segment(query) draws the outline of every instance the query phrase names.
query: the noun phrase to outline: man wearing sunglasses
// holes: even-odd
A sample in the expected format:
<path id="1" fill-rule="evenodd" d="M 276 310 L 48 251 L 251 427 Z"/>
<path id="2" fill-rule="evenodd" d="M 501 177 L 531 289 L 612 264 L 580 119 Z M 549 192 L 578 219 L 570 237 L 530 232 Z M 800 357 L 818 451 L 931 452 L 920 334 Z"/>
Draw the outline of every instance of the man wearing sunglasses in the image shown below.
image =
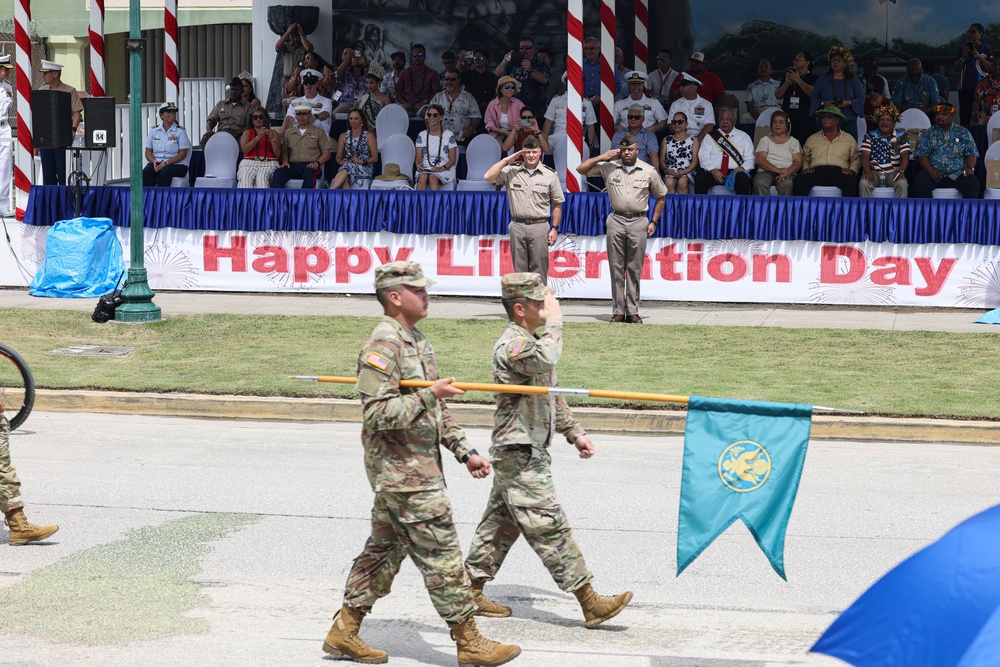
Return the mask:
<path id="1" fill-rule="evenodd" d="M 423 109 L 440 90 L 440 80 L 437 72 L 425 64 L 426 54 L 426 48 L 421 44 L 414 44 L 411 49 L 411 66 L 403 71 L 399 76 L 396 87 L 396 101 L 412 115 L 420 115 Z"/>
<path id="2" fill-rule="evenodd" d="M 546 94 L 551 72 L 550 68 L 537 57 L 536 48 L 533 38 L 525 36 L 520 40 L 518 54 L 513 51 L 508 52 L 497 66 L 494 73 L 499 77 L 505 75 L 515 78 L 519 84 L 519 89 L 516 97 L 526 105 L 536 109 L 544 108 L 547 102 Z"/>
<path id="3" fill-rule="evenodd" d="M 441 106 L 445 112 L 442 125 L 454 134 L 456 141 L 463 146 L 475 135 L 482 118 L 478 103 L 469 92 L 462 90 L 461 76 L 458 70 L 453 67 L 446 70 L 444 78 L 445 88 L 432 98 L 431 103 Z"/>
<path id="4" fill-rule="evenodd" d="M 301 72 L 301 79 L 303 83 L 304 96 L 293 99 L 290 103 L 279 134 L 283 136 L 296 121 L 294 109 L 299 106 L 306 105 L 312 108 L 313 123 L 328 135 L 332 126 L 332 118 L 334 110 L 332 100 L 318 93 L 318 85 L 322 75 L 318 70 L 306 69 Z"/>
<path id="5" fill-rule="evenodd" d="M 627 126 L 617 131 L 613 136 L 611 142 L 612 146 L 618 145 L 625 134 L 630 134 L 635 137 L 639 148 L 638 159 L 651 165 L 660 174 L 659 154 L 656 135 L 642 126 L 645 118 L 643 106 L 633 105 L 626 110 Z"/>
<path id="6" fill-rule="evenodd" d="M 627 126 L 627 114 L 631 108 L 637 105 L 643 110 L 644 118 L 642 125 L 654 134 L 666 128 L 667 124 L 667 114 L 660 102 L 646 95 L 644 91 L 647 75 L 640 71 L 630 71 L 625 78 L 629 91 L 629 96 L 616 102 L 614 107 L 615 129 L 620 130 Z"/>
<path id="7" fill-rule="evenodd" d="M 470 93 L 477 101 L 481 115 L 485 115 L 486 108 L 495 97 L 498 78 L 494 72 L 488 69 L 489 53 L 483 49 L 476 49 L 471 59 L 471 68 L 461 72 L 461 82 L 466 92 Z"/>
<path id="8" fill-rule="evenodd" d="M 303 179 L 302 189 L 314 189 L 317 174 L 321 172 L 322 166 L 332 157 L 332 146 L 328 133 L 321 130 L 313 124 L 313 110 L 310 105 L 301 103 L 293 108 L 296 126 L 288 130 L 283 137 L 282 160 L 280 168 L 275 171 L 272 177 L 271 188 L 282 189 L 290 179 Z"/>
<path id="9" fill-rule="evenodd" d="M 672 50 L 664 48 L 660 50 L 656 58 L 656 68 L 649 75 L 646 84 L 648 94 L 656 99 L 665 107 L 669 105 L 669 91 L 675 79 L 679 76 L 679 72 L 672 68 Z"/>

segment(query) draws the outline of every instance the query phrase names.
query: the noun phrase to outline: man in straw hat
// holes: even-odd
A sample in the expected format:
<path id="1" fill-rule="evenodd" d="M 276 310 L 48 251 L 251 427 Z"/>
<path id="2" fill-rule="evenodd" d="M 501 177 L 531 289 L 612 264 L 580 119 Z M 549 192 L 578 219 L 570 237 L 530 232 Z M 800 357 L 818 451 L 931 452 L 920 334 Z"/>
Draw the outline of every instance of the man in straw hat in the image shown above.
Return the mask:
<path id="1" fill-rule="evenodd" d="M 9 123 L 9 117 L 14 99 L 14 91 L 7 79 L 14 66 L 10 55 L 0 56 L 0 215 L 5 216 L 11 215 L 14 209 L 11 197 L 11 189 L 13 165 L 13 144 L 11 140 L 12 135 Z"/>
<path id="2" fill-rule="evenodd" d="M 369 647 L 358 635 L 362 620 L 379 598 L 387 595 L 403 558 L 409 556 L 422 574 L 433 605 L 450 627 L 457 646 L 459 664 L 491 666 L 505 664 L 520 654 L 520 647 L 498 643 L 480 636 L 473 616 L 476 609 L 470 584 L 462 564 L 461 552 L 445 485 L 440 446 L 446 447 L 478 479 L 489 475 L 492 466 L 471 447 L 443 400 L 465 392 L 451 385 L 455 378 L 438 378 L 434 348 L 415 325 L 426 316 L 429 301 L 427 287 L 435 283 L 424 276 L 419 263 L 398 261 L 379 266 L 375 273 L 376 296 L 385 313 L 359 355 L 357 367 L 357 387 L 363 410 L 362 438 L 367 476 L 375 494 L 370 537 L 350 570 L 343 601 L 322 647 L 326 653 L 369 664 L 387 663 L 387 652 Z M 400 386 L 400 380 L 430 380 L 434 385 L 419 389 Z"/>
<path id="3" fill-rule="evenodd" d="M 82 119 L 83 107 L 82 102 L 76 89 L 62 82 L 60 77 L 64 65 L 46 60 L 42 60 L 40 69 L 44 83 L 39 90 L 52 90 L 70 93 L 71 125 L 74 136 Z M 44 185 L 66 185 L 66 149 L 39 149 L 39 155 L 42 164 Z"/>
<path id="4" fill-rule="evenodd" d="M 557 498 L 552 479 L 549 448 L 557 431 L 576 448 L 581 458 L 588 459 L 594 454 L 594 444 L 573 416 L 565 398 L 551 395 L 497 393 L 491 453 L 495 473 L 492 491 L 466 560 L 480 616 L 508 617 L 512 610 L 489 599 L 482 591 L 486 582 L 494 579 L 514 543 L 523 534 L 530 547 L 537 553 L 561 590 L 575 595 L 582 608 L 587 628 L 592 628 L 620 613 L 632 598 L 630 591 L 614 596 L 597 595 L 590 583 L 592 578 Z M 492 363 L 495 384 L 557 387 L 556 367 L 562 352 L 562 315 L 559 303 L 537 273 L 511 273 L 502 277 L 502 301 L 510 322 L 494 347 Z M 544 335 L 536 333 L 544 325 Z"/>
<path id="5" fill-rule="evenodd" d="M 843 196 L 856 197 L 858 193 L 858 174 L 860 167 L 860 154 L 857 142 L 854 136 L 840 129 L 839 123 L 847 118 L 837 106 L 827 105 L 818 109 L 815 115 L 821 126 L 820 130 L 809 137 L 803 148 L 803 163 L 801 172 L 795 177 L 793 184 L 793 193 L 797 196 L 808 196 L 814 186 L 829 186 L 841 188 Z"/>

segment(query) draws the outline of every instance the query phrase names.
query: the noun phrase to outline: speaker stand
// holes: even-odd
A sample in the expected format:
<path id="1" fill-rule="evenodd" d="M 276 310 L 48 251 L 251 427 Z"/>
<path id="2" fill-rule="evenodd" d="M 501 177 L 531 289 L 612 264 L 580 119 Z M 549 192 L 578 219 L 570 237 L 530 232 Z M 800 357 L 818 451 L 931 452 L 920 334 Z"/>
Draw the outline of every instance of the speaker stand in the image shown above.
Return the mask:
<path id="1" fill-rule="evenodd" d="M 82 164 L 82 158 L 81 149 L 73 149 L 73 163 L 74 169 L 70 174 L 67 179 L 68 186 L 74 197 L 75 205 L 76 217 L 81 217 L 82 200 L 86 192 L 90 185 L 90 177 L 83 171 Z"/>

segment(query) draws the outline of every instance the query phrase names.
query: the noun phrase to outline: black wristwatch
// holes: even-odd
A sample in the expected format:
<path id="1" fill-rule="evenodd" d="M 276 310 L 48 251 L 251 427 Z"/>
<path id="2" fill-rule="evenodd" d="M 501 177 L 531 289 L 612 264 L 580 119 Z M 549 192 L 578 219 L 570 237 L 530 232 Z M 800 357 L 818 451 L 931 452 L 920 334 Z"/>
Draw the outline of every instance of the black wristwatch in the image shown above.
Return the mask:
<path id="1" fill-rule="evenodd" d="M 467 463 L 469 459 L 470 459 L 472 455 L 478 455 L 478 454 L 477 450 L 473 449 L 472 448 L 461 460 L 462 463 Z"/>

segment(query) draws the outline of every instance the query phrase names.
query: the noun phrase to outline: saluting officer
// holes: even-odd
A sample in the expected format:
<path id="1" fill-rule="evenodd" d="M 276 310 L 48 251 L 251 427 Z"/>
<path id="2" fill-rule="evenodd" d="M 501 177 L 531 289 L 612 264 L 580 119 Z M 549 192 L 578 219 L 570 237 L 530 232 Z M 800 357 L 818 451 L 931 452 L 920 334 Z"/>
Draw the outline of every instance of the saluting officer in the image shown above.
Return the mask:
<path id="1" fill-rule="evenodd" d="M 11 141 L 11 132 L 9 124 L 9 115 L 13 102 L 13 90 L 7 79 L 14 66 L 10 55 L 0 56 L 0 215 L 5 216 L 11 215 L 14 208 L 11 198 L 11 189 L 13 165 L 13 145 Z"/>
<path id="2" fill-rule="evenodd" d="M 143 186 L 152 186 L 169 187 L 173 178 L 181 178 L 187 175 L 188 167 L 182 163 L 191 149 L 191 142 L 184 128 L 177 123 L 178 107 L 172 102 L 167 102 L 159 111 L 161 123 L 152 128 L 146 139 L 145 146 L 145 158 L 148 163 L 143 170 Z"/>
<path id="3" fill-rule="evenodd" d="M 484 180 L 497 185 L 506 186 L 511 214 L 509 229 L 513 264 L 516 272 L 530 272 L 539 274 L 544 285 L 548 275 L 549 247 L 555 244 L 561 219 L 562 203 L 565 199 L 557 174 L 551 169 L 541 163 L 542 150 L 537 137 L 530 136 L 525 139 L 521 150 L 497 162 L 484 174 Z"/>
<path id="4" fill-rule="evenodd" d="M 652 165 L 637 160 L 638 148 L 636 137 L 627 133 L 619 140 L 619 147 L 585 161 L 576 168 L 578 172 L 585 175 L 596 166 L 605 181 L 612 211 L 606 220 L 608 257 L 611 274 L 613 310 L 611 322 L 643 323 L 639 313 L 640 289 L 640 276 L 644 260 L 647 238 L 653 234 L 665 204 L 666 187 Z M 652 218 L 647 218 L 650 192 L 656 197 Z"/>

